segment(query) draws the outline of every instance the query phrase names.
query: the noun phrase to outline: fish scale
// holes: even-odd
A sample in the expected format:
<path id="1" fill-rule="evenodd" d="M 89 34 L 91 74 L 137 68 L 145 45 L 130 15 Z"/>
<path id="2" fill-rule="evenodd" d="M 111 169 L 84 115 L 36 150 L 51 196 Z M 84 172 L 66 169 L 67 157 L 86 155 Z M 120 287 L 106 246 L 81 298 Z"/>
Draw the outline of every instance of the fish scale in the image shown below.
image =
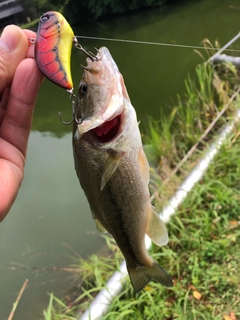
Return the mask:
<path id="1" fill-rule="evenodd" d="M 131 259 L 141 265 L 144 263 L 140 260 L 146 259 L 145 255 L 141 257 L 143 251 L 141 247 L 145 246 L 144 236 L 145 230 L 143 230 L 146 223 L 144 221 L 144 214 L 141 214 L 143 204 L 137 199 L 133 197 L 133 194 L 138 193 L 143 194 L 142 190 L 137 189 L 136 185 L 140 187 L 140 184 L 135 182 L 137 175 L 133 176 L 136 169 L 135 167 L 130 167 L 128 159 L 124 159 L 124 163 L 120 165 L 111 178 L 109 182 L 101 193 L 99 194 L 101 177 L 101 171 L 96 170 L 92 171 L 92 166 L 85 162 L 85 160 L 81 161 L 81 155 L 82 154 L 89 154 L 88 150 L 89 148 L 83 138 L 74 143 L 77 150 L 81 150 L 81 154 L 78 154 L 75 155 L 78 160 L 76 168 L 81 182 L 82 187 L 86 194 L 93 212 L 107 212 L 101 222 L 106 229 L 112 234 L 120 248 L 125 248 L 121 250 L 125 256 L 129 256 L 128 261 L 129 264 Z M 91 164 L 100 163 L 106 163 L 107 155 L 102 156 L 97 153 L 91 156 Z M 126 202 L 126 194 L 121 192 L 122 186 L 122 182 L 126 179 L 126 175 L 128 179 L 125 185 L 125 189 L 129 196 Z M 122 221 L 126 221 L 126 216 L 128 217 L 127 222 L 128 226 L 132 225 L 136 228 L 130 228 L 129 231 L 124 228 Z M 135 242 L 134 257 L 131 247 L 126 247 L 126 243 Z M 137 221 L 134 214 L 137 210 L 139 213 L 139 218 Z M 89 184 L 89 181 L 93 181 L 97 182 L 94 184 Z M 148 192 L 145 196 L 145 200 L 149 198 Z M 142 228 L 142 232 L 134 232 L 138 230 Z M 112 227 L 112 221 L 114 221 L 114 227 Z"/>

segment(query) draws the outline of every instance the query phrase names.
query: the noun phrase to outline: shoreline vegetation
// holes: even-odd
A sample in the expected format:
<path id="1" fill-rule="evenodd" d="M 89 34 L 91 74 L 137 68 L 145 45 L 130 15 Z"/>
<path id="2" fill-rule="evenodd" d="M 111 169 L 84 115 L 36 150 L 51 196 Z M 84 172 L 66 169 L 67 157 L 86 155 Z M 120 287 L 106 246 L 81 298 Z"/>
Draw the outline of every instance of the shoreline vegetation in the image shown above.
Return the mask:
<path id="1" fill-rule="evenodd" d="M 135 295 L 128 279 L 122 292 L 113 300 L 108 313 L 101 319 L 108 320 L 125 319 L 164 320 L 179 319 L 196 320 L 194 319 L 235 320 L 240 319 L 240 283 L 239 279 L 240 243 L 240 212 L 239 208 L 240 198 L 240 160 L 239 156 L 240 144 L 240 126 L 236 126 L 231 135 L 224 144 L 202 180 L 193 189 L 167 225 L 170 239 L 168 245 L 161 248 L 153 245 L 151 249 L 151 255 L 173 277 L 174 287 L 169 290 L 152 281 L 140 294 Z M 163 208 L 176 189 L 202 156 L 208 145 L 240 106 L 238 91 L 238 71 L 230 64 L 212 66 L 204 63 L 197 66 L 195 80 L 188 77 L 185 81 L 186 92 L 184 97 L 177 96 L 177 103 L 173 107 L 170 116 L 164 116 L 158 121 L 149 118 L 145 124 L 145 133 L 142 138 L 151 168 L 151 176 L 150 189 L 154 205 L 158 212 Z M 44 313 L 44 320 L 78 320 L 97 294 L 105 285 L 112 273 L 120 267 L 123 257 L 110 236 L 106 236 L 107 252 L 101 256 L 94 254 L 86 260 L 76 257 L 72 268 L 76 268 L 76 283 L 65 299 L 60 300 L 51 293 L 49 304 Z M 222 111 L 223 114 L 213 126 L 212 122 Z M 205 43 L 209 52 L 210 44 L 206 39 Z M 191 150 L 189 157 L 185 156 Z M 203 133 L 209 131 L 208 135 Z"/>
<path id="2" fill-rule="evenodd" d="M 45 12 L 49 11 L 49 7 L 53 11 L 58 11 L 64 15 L 71 25 L 77 24 L 81 21 L 97 21 L 108 18 L 113 16 L 116 17 L 123 15 L 130 14 L 137 12 L 149 10 L 153 10 L 160 7 L 168 5 L 174 6 L 177 2 L 176 0 L 137 0 L 133 2 L 129 3 L 121 1 L 111 0 L 107 1 L 91 0 L 86 2 L 75 0 L 57 0 L 59 1 L 51 0 L 25 0 L 21 1 L 23 6 L 25 10 L 25 16 L 27 17 L 26 21 L 33 21 Z M 188 3 L 194 0 L 184 0 L 184 2 Z"/>
<path id="3" fill-rule="evenodd" d="M 166 6 L 173 6 L 177 4 L 177 0 L 137 0 L 130 3 L 126 3 L 122 1 L 111 0 L 107 1 L 91 0 L 86 2 L 75 0 L 20 0 L 13 1 L 4 1 L 7 3 L 3 3 L 3 10 L 9 9 L 10 11 L 7 16 L 1 17 L 0 15 L 0 26 L 4 27 L 8 24 L 14 23 L 19 25 L 23 25 L 23 28 L 32 28 L 39 21 L 39 17 L 45 12 L 50 11 L 57 11 L 63 14 L 67 20 L 72 25 L 79 24 L 79 21 L 86 23 L 97 22 L 111 17 L 115 18 L 124 15 L 130 15 L 137 12 L 142 12 L 148 10 L 152 10 Z M 14 13 L 15 6 L 22 6 L 23 10 L 19 13 Z M 183 3 L 189 3 L 195 0 L 182 0 Z"/>

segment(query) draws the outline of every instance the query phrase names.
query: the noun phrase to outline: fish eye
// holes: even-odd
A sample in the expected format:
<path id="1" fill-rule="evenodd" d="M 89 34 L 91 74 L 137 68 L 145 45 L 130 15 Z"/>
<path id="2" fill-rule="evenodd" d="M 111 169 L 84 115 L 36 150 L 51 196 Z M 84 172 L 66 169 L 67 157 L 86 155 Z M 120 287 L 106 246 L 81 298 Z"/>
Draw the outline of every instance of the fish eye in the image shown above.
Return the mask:
<path id="1" fill-rule="evenodd" d="M 42 23 L 47 22 L 50 18 L 51 17 L 47 14 L 44 14 L 46 15 L 41 16 L 40 20 Z"/>
<path id="2" fill-rule="evenodd" d="M 81 84 L 79 88 L 79 94 L 80 94 L 84 95 L 86 92 L 88 88 L 87 82 L 86 84 L 85 82 Z"/>

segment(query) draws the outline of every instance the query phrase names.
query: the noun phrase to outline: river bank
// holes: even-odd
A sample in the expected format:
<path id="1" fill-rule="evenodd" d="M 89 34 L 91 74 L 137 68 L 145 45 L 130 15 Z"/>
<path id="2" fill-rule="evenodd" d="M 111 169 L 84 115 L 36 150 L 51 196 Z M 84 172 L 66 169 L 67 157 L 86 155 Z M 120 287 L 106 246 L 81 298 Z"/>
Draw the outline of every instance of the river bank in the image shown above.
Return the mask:
<path id="1" fill-rule="evenodd" d="M 240 283 L 238 279 L 240 253 L 239 248 L 240 225 L 239 204 L 240 199 L 239 184 L 240 161 L 238 155 L 240 145 L 239 128 L 238 126 L 224 145 L 202 181 L 196 185 L 168 224 L 170 240 L 168 245 L 162 248 L 153 246 L 150 253 L 173 278 L 175 285 L 173 289 L 167 289 L 156 283 L 151 282 L 139 295 L 135 295 L 128 279 L 123 291 L 118 297 L 114 298 L 109 311 L 102 319 L 184 319 L 238 319 L 240 315 L 239 306 Z M 146 124 L 146 133 L 143 137 L 145 148 L 151 167 L 151 180 L 150 187 L 154 205 L 159 212 L 189 172 L 196 164 L 208 145 L 217 134 L 219 129 L 229 120 L 240 105 L 239 99 L 236 93 L 237 74 L 232 66 L 224 67 L 224 77 L 220 78 L 218 73 L 211 67 L 201 63 L 196 69 L 196 82 L 189 78 L 185 80 L 186 93 L 172 109 L 171 117 L 157 122 L 150 119 Z M 62 301 L 51 295 L 49 306 L 45 313 L 45 320 L 68 319 L 80 319 L 80 315 L 103 287 L 111 274 L 118 268 L 122 260 L 122 255 L 112 240 L 106 236 L 108 251 L 105 256 L 92 255 L 88 261 L 76 258 L 75 265 L 78 269 L 76 286 L 71 294 Z M 215 118 L 225 108 L 226 112 L 219 119 L 208 135 L 202 136 Z M 181 161 L 197 142 L 197 146 L 185 162 Z"/>

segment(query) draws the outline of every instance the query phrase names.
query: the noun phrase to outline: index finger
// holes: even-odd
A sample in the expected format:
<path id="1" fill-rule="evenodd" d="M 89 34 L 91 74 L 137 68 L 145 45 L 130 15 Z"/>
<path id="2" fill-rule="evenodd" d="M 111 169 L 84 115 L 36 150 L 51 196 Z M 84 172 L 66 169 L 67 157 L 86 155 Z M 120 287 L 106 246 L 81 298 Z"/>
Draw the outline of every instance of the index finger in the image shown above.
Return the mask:
<path id="1" fill-rule="evenodd" d="M 1 138 L 17 148 L 24 156 L 26 155 L 27 143 L 32 121 L 33 108 L 35 104 L 39 88 L 42 82 L 42 77 L 41 73 L 33 59 L 24 59 L 19 65 L 16 71 L 11 87 L 5 116 L 0 129 L 0 134 Z M 16 164 L 21 168 L 21 163 L 16 162 L 20 159 L 16 159 L 15 155 L 11 154 L 8 160 Z"/>
<path id="2" fill-rule="evenodd" d="M 4 29 L 2 34 L 0 38 L 0 96 L 6 88 L 11 84 L 16 69 L 19 64 L 26 56 L 28 48 L 27 38 L 23 31 L 18 27 L 14 25 L 9 25 Z"/>

